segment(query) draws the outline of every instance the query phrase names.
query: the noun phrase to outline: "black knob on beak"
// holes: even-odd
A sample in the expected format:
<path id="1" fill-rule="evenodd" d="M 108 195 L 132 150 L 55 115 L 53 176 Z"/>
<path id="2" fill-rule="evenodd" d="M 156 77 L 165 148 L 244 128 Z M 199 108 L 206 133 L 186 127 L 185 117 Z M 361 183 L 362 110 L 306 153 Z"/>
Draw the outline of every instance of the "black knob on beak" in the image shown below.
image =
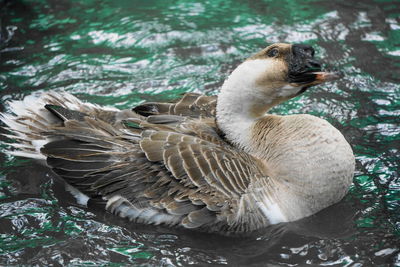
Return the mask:
<path id="1" fill-rule="evenodd" d="M 311 46 L 302 44 L 293 44 L 292 47 L 292 53 L 296 56 L 303 56 L 314 57 L 315 51 Z"/>

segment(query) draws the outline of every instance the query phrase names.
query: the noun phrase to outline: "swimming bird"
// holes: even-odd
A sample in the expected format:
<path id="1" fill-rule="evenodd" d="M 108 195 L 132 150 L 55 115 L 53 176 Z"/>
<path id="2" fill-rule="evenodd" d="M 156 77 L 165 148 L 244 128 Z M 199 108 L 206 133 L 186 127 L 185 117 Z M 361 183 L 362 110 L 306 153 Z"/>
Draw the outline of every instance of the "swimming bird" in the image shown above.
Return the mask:
<path id="1" fill-rule="evenodd" d="M 280 116 L 267 113 L 271 108 L 306 91 L 310 87 L 338 78 L 335 73 L 322 71 L 320 63 L 314 58 L 314 49 L 309 45 L 277 43 L 263 49 L 240 64 L 226 79 L 218 96 L 208 96 L 188 92 L 178 101 L 167 103 L 147 102 L 131 109 L 123 110 L 86 103 L 65 92 L 48 92 L 31 95 L 20 101 L 9 102 L 10 113 L 1 113 L 1 119 L 10 133 L 4 134 L 17 142 L 11 142 L 9 154 L 44 161 L 54 172 L 68 183 L 69 189 L 83 205 L 92 201 L 105 204 L 106 210 L 136 223 L 161 224 L 218 233 L 246 233 L 277 223 L 294 221 L 313 214 L 341 200 L 347 192 L 353 177 L 355 161 L 351 147 L 340 132 L 325 120 L 311 115 L 303 114 Z"/>

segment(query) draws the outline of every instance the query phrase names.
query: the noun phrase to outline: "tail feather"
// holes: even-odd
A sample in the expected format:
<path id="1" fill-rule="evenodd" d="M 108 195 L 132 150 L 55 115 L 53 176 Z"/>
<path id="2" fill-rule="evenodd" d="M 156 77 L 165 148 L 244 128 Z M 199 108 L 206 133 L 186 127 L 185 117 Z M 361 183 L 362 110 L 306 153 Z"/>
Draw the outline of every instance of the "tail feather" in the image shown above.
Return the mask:
<path id="1" fill-rule="evenodd" d="M 3 128 L 9 132 L 2 135 L 8 138 L 16 141 L 16 143 L 8 143 L 10 150 L 6 152 L 11 155 L 43 160 L 46 160 L 45 156 L 41 154 L 40 149 L 50 141 L 54 141 L 56 137 L 49 138 L 44 133 L 49 131 L 51 127 L 57 126 L 62 124 L 62 120 L 47 109 L 45 105 L 57 105 L 67 109 L 83 113 L 89 113 L 98 110 L 99 106 L 88 103 L 84 103 L 69 93 L 63 92 L 60 93 L 52 92 L 36 94 L 27 96 L 22 100 L 16 100 L 8 102 L 10 113 L 0 113 L 0 120 L 7 126 Z M 107 108 L 105 110 L 115 111 L 115 109 Z"/>

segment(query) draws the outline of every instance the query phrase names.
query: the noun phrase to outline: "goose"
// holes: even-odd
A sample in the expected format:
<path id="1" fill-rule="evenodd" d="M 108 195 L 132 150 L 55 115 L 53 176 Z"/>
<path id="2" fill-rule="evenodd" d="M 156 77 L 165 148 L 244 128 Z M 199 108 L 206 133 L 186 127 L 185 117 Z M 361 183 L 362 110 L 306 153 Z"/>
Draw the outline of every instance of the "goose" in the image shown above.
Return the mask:
<path id="1" fill-rule="evenodd" d="M 314 57 L 314 50 L 310 45 L 277 43 L 263 49 L 240 64 L 225 81 L 218 96 L 210 96 L 193 93 L 187 93 L 173 103 L 146 102 L 131 109 L 121 110 L 84 102 L 66 92 L 43 92 L 27 96 L 22 100 L 9 101 L 9 112 L 1 113 L 1 119 L 6 127 L 10 155 L 32 158 L 44 162 L 68 184 L 68 188 L 81 204 L 100 203 L 110 212 L 135 223 L 172 226 L 224 234 L 247 233 L 278 223 L 295 221 L 313 214 L 341 200 L 347 192 L 351 184 L 355 166 L 355 159 L 350 145 L 339 131 L 325 120 L 311 115 L 303 114 L 281 116 L 267 113 L 271 108 L 306 91 L 309 87 L 339 78 L 336 73 L 321 70 L 321 65 Z"/>

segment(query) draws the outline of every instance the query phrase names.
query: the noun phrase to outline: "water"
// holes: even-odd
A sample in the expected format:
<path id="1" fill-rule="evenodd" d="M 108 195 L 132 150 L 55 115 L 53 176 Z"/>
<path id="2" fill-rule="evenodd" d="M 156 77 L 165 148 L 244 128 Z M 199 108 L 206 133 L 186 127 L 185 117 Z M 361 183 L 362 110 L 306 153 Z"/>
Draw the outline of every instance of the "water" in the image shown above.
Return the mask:
<path id="1" fill-rule="evenodd" d="M 399 175 L 400 119 L 400 2 L 380 0 L 338 1 L 296 0 L 274 1 L 217 0 L 203 1 L 186 0 L 176 1 L 154 0 L 139 1 L 49 0 L 13 1 L 0 0 L 0 90 L 1 104 L 11 99 L 19 99 L 35 91 L 66 90 L 88 101 L 123 108 L 131 107 L 145 101 L 163 101 L 173 99 L 183 92 L 217 93 L 223 80 L 241 60 L 272 42 L 297 42 L 312 44 L 326 63 L 345 72 L 345 77 L 337 82 L 313 88 L 303 95 L 277 107 L 273 111 L 281 114 L 308 113 L 323 117 L 339 128 L 352 145 L 357 157 L 357 167 L 351 191 L 342 202 L 315 215 L 297 222 L 277 225 L 245 238 L 224 237 L 183 230 L 133 224 L 99 210 L 85 208 L 77 205 L 58 179 L 46 168 L 28 160 L 12 158 L 0 152 L 0 265 L 19 265 L 122 266 L 127 264 L 158 266 L 214 265 L 247 266 L 301 266 L 308 265 L 349 266 L 400 266 L 400 180 Z"/>

